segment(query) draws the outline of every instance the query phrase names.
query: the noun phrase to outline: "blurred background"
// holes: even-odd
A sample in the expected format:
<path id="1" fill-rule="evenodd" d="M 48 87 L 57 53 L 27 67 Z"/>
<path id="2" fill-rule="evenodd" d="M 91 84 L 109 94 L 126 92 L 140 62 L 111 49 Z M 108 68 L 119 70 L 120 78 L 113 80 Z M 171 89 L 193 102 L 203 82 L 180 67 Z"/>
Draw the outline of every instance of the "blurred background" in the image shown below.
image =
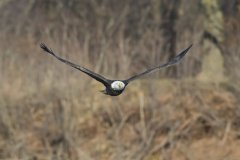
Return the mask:
<path id="1" fill-rule="evenodd" d="M 240 100 L 239 96 L 240 92 L 240 44 L 240 0 L 200 0 L 196 1 L 182 0 L 46 0 L 0 0 L 0 159 L 17 160 L 67 160 L 173 160 L 199 160 L 204 159 L 219 160 L 228 159 L 237 160 L 240 156 Z M 84 74 L 70 67 L 43 53 L 38 45 L 43 42 L 61 56 L 74 62 L 112 79 L 125 79 L 148 68 L 165 62 L 193 43 L 194 45 L 184 59 L 177 65 L 144 77 L 131 83 L 123 94 L 117 97 L 106 96 L 99 92 L 105 87 Z"/>

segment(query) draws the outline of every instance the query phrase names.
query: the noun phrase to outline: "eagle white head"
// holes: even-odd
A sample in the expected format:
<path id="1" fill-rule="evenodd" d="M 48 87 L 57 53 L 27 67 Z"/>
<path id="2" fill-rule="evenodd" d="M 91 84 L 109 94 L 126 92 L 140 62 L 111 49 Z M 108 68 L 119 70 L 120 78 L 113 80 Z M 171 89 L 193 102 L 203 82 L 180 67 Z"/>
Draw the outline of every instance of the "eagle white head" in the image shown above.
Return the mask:
<path id="1" fill-rule="evenodd" d="M 115 82 L 111 83 L 111 87 L 114 91 L 115 90 L 119 91 L 124 89 L 125 85 L 122 81 L 113 81 Z"/>

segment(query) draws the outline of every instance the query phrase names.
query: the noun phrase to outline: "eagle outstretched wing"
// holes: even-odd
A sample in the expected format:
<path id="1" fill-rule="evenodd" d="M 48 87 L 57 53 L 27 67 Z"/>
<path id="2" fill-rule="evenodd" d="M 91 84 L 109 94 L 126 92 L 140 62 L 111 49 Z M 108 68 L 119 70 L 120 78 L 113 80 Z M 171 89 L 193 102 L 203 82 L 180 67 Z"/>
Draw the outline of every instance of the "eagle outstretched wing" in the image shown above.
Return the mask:
<path id="1" fill-rule="evenodd" d="M 110 85 L 111 82 L 109 82 L 111 81 L 98 74 L 86 68 L 75 64 L 58 56 L 49 48 L 43 43 L 41 43 L 40 46 L 44 51 L 50 54 L 62 62 L 68 64 L 66 65 L 70 65 L 70 66 L 75 68 L 81 71 L 98 81 L 102 83 L 106 86 L 106 85 Z"/>
<path id="2" fill-rule="evenodd" d="M 144 75 L 154 71 L 161 68 L 168 67 L 175 64 L 181 60 L 186 54 L 188 51 L 192 46 L 192 43 L 189 47 L 181 52 L 176 56 L 168 62 L 164 64 L 151 68 L 143 72 L 133 76 L 128 79 L 124 80 L 129 83 L 129 82 L 134 80 Z"/>

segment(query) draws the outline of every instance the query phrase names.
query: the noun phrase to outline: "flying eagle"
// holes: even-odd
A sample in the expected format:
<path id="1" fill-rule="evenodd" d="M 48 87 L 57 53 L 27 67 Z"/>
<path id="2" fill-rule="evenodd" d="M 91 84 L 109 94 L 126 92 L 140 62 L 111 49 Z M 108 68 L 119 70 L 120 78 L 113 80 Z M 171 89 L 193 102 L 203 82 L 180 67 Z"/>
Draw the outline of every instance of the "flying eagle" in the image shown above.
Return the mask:
<path id="1" fill-rule="evenodd" d="M 57 55 L 49 48 L 44 44 L 42 43 L 41 42 L 40 46 L 44 51 L 50 54 L 59 60 L 81 71 L 98 81 L 102 83 L 106 88 L 102 92 L 107 95 L 113 96 L 117 96 L 121 94 L 129 83 L 134 80 L 144 75 L 154 71 L 158 69 L 168 67 L 175 64 L 181 60 L 192 46 L 191 44 L 188 48 L 187 48 L 181 52 L 176 56 L 168 62 L 164 64 L 148 69 L 145 71 L 131 77 L 125 80 L 110 80 L 86 68 L 79 65 L 77 65 L 69 61 L 62 58 Z"/>

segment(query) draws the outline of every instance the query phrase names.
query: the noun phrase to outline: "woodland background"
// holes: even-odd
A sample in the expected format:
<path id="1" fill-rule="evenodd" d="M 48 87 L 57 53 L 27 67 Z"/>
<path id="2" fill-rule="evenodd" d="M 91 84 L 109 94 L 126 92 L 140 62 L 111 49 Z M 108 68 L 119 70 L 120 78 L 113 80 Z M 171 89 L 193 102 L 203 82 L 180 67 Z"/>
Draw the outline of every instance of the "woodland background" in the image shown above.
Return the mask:
<path id="1" fill-rule="evenodd" d="M 96 160 L 197 160 L 205 159 L 218 160 L 228 159 L 237 160 L 240 156 L 240 81 L 240 19 L 240 0 L 197 0 L 193 1 L 183 0 L 46 0 L 0 0 L 0 159 L 15 160 L 69 159 Z M 42 41 L 63 57 L 112 79 L 124 79 L 145 69 L 165 62 L 190 45 L 194 44 L 185 58 L 176 66 L 156 72 L 130 84 L 123 95 L 116 97 L 109 97 L 98 92 L 103 86 L 80 72 L 43 53 L 39 46 Z"/>

